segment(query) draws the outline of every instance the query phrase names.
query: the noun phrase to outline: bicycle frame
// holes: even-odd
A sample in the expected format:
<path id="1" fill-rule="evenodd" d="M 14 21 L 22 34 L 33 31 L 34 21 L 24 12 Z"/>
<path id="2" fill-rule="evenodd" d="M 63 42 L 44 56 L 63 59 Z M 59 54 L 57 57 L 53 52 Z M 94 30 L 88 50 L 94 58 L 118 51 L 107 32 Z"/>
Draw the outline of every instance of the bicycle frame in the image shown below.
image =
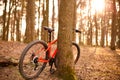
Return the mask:
<path id="1" fill-rule="evenodd" d="M 23 51 L 20 57 L 19 63 L 19 67 L 18 65 L 20 73 L 22 76 L 24 78 L 28 80 L 33 79 L 39 76 L 39 74 L 43 71 L 47 64 L 48 62 L 50 67 L 50 72 L 51 74 L 54 73 L 55 69 L 54 71 L 53 65 L 53 63 L 56 69 L 59 67 L 57 67 L 58 62 L 56 58 L 56 56 L 58 52 L 57 46 L 56 42 L 57 44 L 57 39 L 53 40 L 52 41 L 52 36 L 51 34 L 53 30 L 54 32 L 54 29 L 46 27 L 43 27 L 44 29 L 48 31 L 48 43 L 44 42 L 46 41 L 41 40 L 37 40 L 30 43 L 26 47 Z M 75 65 L 78 60 L 80 55 L 80 50 L 79 45 L 75 44 L 77 43 L 72 42 L 72 46 L 75 51 L 73 51 L 74 56 L 75 55 L 74 59 L 74 63 Z M 76 32 L 81 32 L 79 31 L 75 29 Z M 41 64 L 38 63 L 43 63 Z"/>
<path id="2" fill-rule="evenodd" d="M 55 49 L 53 53 L 51 53 L 51 47 L 56 41 L 57 43 L 57 39 L 56 39 L 52 41 L 51 40 L 51 32 L 55 30 L 53 29 L 51 29 L 47 27 L 44 27 L 44 29 L 48 31 L 49 40 L 48 45 L 48 47 L 45 52 L 49 51 L 48 52 L 48 60 L 43 59 L 40 57 L 38 58 L 38 62 L 49 62 L 50 59 L 55 57 L 55 56 L 57 52 L 57 48 Z M 81 33 L 81 31 L 74 29 L 76 32 Z M 38 52 L 39 54 L 39 51 Z M 52 54 L 52 55 L 51 56 L 51 54 Z"/>
<path id="3" fill-rule="evenodd" d="M 51 47 L 52 45 L 57 42 L 57 39 L 54 40 L 48 43 L 48 47 L 45 52 L 47 52 L 48 51 L 48 57 L 49 57 L 48 60 L 46 60 L 40 57 L 38 58 L 38 62 L 49 62 L 50 58 L 54 58 L 57 52 L 57 48 L 54 51 L 53 53 L 51 53 Z M 37 53 L 39 53 L 39 51 Z M 51 55 L 51 54 L 53 54 Z M 41 51 L 41 50 L 40 50 Z"/>

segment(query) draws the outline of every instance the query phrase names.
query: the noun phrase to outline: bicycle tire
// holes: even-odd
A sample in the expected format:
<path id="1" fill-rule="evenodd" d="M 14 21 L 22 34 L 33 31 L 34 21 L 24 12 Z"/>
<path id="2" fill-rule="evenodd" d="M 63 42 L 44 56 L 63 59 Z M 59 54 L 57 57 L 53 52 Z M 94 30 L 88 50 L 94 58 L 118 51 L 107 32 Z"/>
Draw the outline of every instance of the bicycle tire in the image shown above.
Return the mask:
<path id="1" fill-rule="evenodd" d="M 74 59 L 74 63 L 75 65 L 78 61 L 80 57 L 80 48 L 78 44 L 74 42 L 72 42 L 72 48 L 74 46 L 76 49 L 77 53 L 75 53 L 76 55 Z M 57 64 L 58 62 L 56 60 L 56 55 L 55 58 L 54 64 L 57 69 Z M 73 55 L 74 57 L 74 52 Z"/>
<path id="2" fill-rule="evenodd" d="M 72 42 L 72 46 L 75 46 L 77 50 L 77 53 L 75 54 L 77 54 L 74 60 L 74 64 L 76 64 L 78 61 L 80 57 L 80 48 L 78 44 L 74 42 Z M 74 55 L 74 54 L 73 53 L 73 55 Z"/>
<path id="3" fill-rule="evenodd" d="M 31 54 L 29 54 L 30 53 L 31 53 L 33 49 L 34 51 L 34 47 L 35 49 L 39 46 L 42 46 L 38 48 L 40 49 L 42 47 L 45 49 L 49 48 L 48 47 L 46 42 L 45 44 L 45 42 L 41 40 L 42 41 L 38 40 L 36 40 L 28 44 L 24 50 L 23 51 L 20 57 L 19 64 L 18 68 L 19 66 L 19 71 L 23 78 L 25 78 L 27 80 L 33 79 L 38 77 L 42 71 L 43 71 L 46 66 L 47 62 L 45 62 L 41 63 L 42 64 L 40 65 L 39 66 L 37 70 L 36 71 L 34 66 L 35 65 L 32 61 L 31 58 Z M 48 52 L 49 51 L 45 52 L 44 57 L 46 60 L 48 59 L 47 54 L 48 56 Z M 30 74 L 28 73 L 27 75 L 27 70 L 29 70 L 28 72 L 33 71 L 33 72 L 37 72 L 34 74 L 31 72 Z M 33 68 L 32 70 L 28 68 L 33 67 L 34 69 Z M 26 58 L 26 60 L 24 63 L 24 59 Z M 28 53 L 28 57 L 27 55 L 27 51 Z M 26 70 L 24 70 L 24 66 L 25 68 Z M 31 61 L 30 62 L 30 63 L 27 62 Z M 37 62 L 39 63 L 40 64 L 40 63 L 41 62 Z M 28 50 L 32 50 L 30 51 Z M 39 55 L 40 57 L 40 54 Z"/>

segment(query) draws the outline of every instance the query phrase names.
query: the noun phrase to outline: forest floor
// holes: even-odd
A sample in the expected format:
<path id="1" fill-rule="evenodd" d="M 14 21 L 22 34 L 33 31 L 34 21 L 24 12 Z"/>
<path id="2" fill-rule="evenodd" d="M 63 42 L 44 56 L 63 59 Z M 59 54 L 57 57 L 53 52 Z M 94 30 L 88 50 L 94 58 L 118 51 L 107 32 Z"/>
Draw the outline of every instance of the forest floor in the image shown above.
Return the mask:
<path id="1" fill-rule="evenodd" d="M 81 46 L 81 53 L 80 58 L 78 62 L 75 66 L 75 71 L 78 78 L 78 80 L 120 80 L 120 49 L 115 50 L 117 51 L 112 51 L 108 48 L 95 47 Z M 21 76 L 18 70 L 18 65 L 13 63 L 16 63 L 18 63 L 19 58 L 22 51 L 25 48 L 26 44 L 18 42 L 10 42 L 0 41 L 0 80 L 24 80 Z M 36 80 L 60 80 L 52 74 L 49 73 L 49 68 L 47 67 Z M 3 66 L 2 62 L 14 62 L 9 64 L 4 64 Z"/>

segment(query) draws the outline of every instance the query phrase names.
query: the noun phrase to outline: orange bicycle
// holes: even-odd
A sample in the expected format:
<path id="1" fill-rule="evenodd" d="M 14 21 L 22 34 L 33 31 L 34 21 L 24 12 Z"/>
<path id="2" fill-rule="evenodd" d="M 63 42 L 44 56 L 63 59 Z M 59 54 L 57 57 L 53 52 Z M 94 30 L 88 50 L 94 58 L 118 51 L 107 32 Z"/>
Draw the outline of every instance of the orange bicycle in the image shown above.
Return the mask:
<path id="1" fill-rule="evenodd" d="M 53 73 L 54 72 L 54 68 L 53 70 L 52 67 L 54 62 L 56 69 L 57 67 L 57 63 L 56 63 L 57 61 L 56 60 L 57 48 L 54 48 L 54 50 L 51 49 L 56 46 L 57 39 L 52 41 L 51 40 L 51 34 L 54 30 L 54 29 L 46 27 L 43 28 L 48 31 L 49 36 L 49 40 L 48 45 L 45 41 L 41 40 L 36 40 L 28 44 L 24 50 L 23 51 L 20 57 L 19 64 L 19 71 L 23 78 L 28 79 L 33 79 L 39 76 L 42 71 L 43 71 L 46 66 L 47 63 L 49 63 L 50 69 L 50 73 Z M 80 56 L 80 48 L 77 43 L 72 42 L 72 46 L 74 58 L 74 63 L 76 64 Z M 76 32 L 80 32 L 79 30 L 75 30 Z"/>

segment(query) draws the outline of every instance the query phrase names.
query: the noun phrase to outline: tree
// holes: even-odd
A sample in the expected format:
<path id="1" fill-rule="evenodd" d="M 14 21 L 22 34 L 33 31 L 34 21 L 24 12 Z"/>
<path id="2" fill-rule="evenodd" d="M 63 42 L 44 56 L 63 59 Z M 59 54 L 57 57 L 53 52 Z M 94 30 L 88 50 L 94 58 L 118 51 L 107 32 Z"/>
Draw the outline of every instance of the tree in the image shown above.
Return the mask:
<path id="1" fill-rule="evenodd" d="M 7 29 L 6 34 L 6 40 L 8 40 L 9 36 L 9 29 L 10 25 L 9 27 L 10 23 L 10 18 L 12 7 L 12 1 L 10 0 L 9 3 L 9 7 L 8 18 L 6 28 Z"/>
<path id="2" fill-rule="evenodd" d="M 104 12 L 102 17 L 101 24 L 101 44 L 100 42 L 101 47 L 104 47 L 105 43 L 105 28 L 106 30 L 105 25 L 105 16 Z"/>
<path id="3" fill-rule="evenodd" d="M 35 29 L 35 0 L 27 0 L 27 8 L 26 21 L 26 26 L 25 39 L 24 41 L 26 42 L 30 42 L 33 41 L 35 36 L 34 37 L 35 31 L 34 27 Z"/>
<path id="4" fill-rule="evenodd" d="M 17 11 L 17 15 L 16 24 L 16 40 L 19 41 L 21 40 L 21 36 L 20 25 L 20 20 L 21 14 L 20 16 L 20 11 Z"/>
<path id="5" fill-rule="evenodd" d="M 48 35 L 47 30 L 46 32 L 43 28 L 43 26 L 48 26 L 48 19 L 49 15 L 48 17 L 49 9 L 49 0 L 44 0 L 43 5 L 43 11 L 42 9 L 43 18 L 41 30 L 41 39 L 47 42 L 48 42 L 48 38 L 47 33 Z M 45 4 L 46 4 L 46 5 L 45 6 Z"/>
<path id="6" fill-rule="evenodd" d="M 52 15 L 52 27 L 54 30 L 54 26 L 55 22 L 54 20 L 55 14 L 55 9 L 54 0 L 53 0 L 53 4 Z M 54 33 L 53 31 L 52 39 L 54 40 Z"/>
<path id="7" fill-rule="evenodd" d="M 87 44 L 90 45 L 92 45 L 92 41 L 93 33 L 92 29 L 93 31 L 92 24 L 92 20 L 91 16 L 92 18 L 91 11 L 91 0 L 89 0 L 89 4 L 88 17 L 88 25 L 89 27 L 87 37 L 87 42 L 88 40 Z"/>
<path id="8" fill-rule="evenodd" d="M 16 38 L 17 41 L 20 41 L 21 40 L 21 36 L 20 25 L 20 19 L 21 17 L 20 12 L 22 11 L 18 10 L 17 11 L 17 7 L 19 7 L 17 1 L 18 0 L 14 0 L 14 2 L 15 8 L 13 12 L 14 14 L 14 21 L 13 19 L 14 23 L 13 28 L 13 32 L 11 32 L 11 34 L 12 36 L 14 41 L 14 37 L 15 35 L 13 35 L 12 34 L 16 33 Z M 12 28 L 12 27 L 11 26 L 11 28 Z M 15 29 L 16 29 L 16 30 L 15 31 Z"/>
<path id="9" fill-rule="evenodd" d="M 74 8 L 75 6 L 74 13 L 74 19 L 73 22 L 74 20 L 73 24 L 73 28 L 76 29 L 76 15 L 77 9 L 76 0 L 75 1 L 75 5 Z M 77 40 L 76 39 L 76 35 L 74 29 L 73 31 L 73 41 Z"/>
<path id="10" fill-rule="evenodd" d="M 58 52 L 57 56 L 58 66 L 58 70 L 57 68 L 59 76 L 64 80 L 76 80 L 75 74 L 74 72 L 73 61 L 72 48 L 71 50 L 72 44 L 71 45 L 72 39 L 72 30 L 74 22 L 74 13 L 75 9 L 74 11 L 75 7 L 74 9 L 75 1 L 73 0 L 61 0 L 60 2 L 59 17 L 59 24 L 58 39 Z"/>
<path id="11" fill-rule="evenodd" d="M 97 47 L 98 45 L 98 30 L 97 17 L 97 12 L 95 10 L 95 14 L 94 18 L 96 31 L 95 32 L 95 40 Z"/>
<path id="12" fill-rule="evenodd" d="M 111 41 L 110 48 L 113 50 L 117 49 L 115 48 L 116 36 L 116 5 L 115 0 L 113 0 L 113 4 L 112 2 L 113 6 L 112 4 L 113 10 L 112 18 L 112 22 L 111 35 Z"/>
<path id="13" fill-rule="evenodd" d="M 37 35 L 39 39 L 40 33 L 40 8 L 41 0 L 39 0 L 39 4 L 38 11 L 38 26 Z"/>
<path id="14" fill-rule="evenodd" d="M 120 0 L 119 1 L 119 6 L 118 19 L 118 40 L 117 45 L 119 49 L 120 47 Z"/>
<path id="15" fill-rule="evenodd" d="M 7 32 L 6 25 L 6 16 L 7 4 L 7 0 L 4 0 L 5 5 L 3 15 L 3 33 L 2 40 L 6 40 L 6 30 Z"/>

